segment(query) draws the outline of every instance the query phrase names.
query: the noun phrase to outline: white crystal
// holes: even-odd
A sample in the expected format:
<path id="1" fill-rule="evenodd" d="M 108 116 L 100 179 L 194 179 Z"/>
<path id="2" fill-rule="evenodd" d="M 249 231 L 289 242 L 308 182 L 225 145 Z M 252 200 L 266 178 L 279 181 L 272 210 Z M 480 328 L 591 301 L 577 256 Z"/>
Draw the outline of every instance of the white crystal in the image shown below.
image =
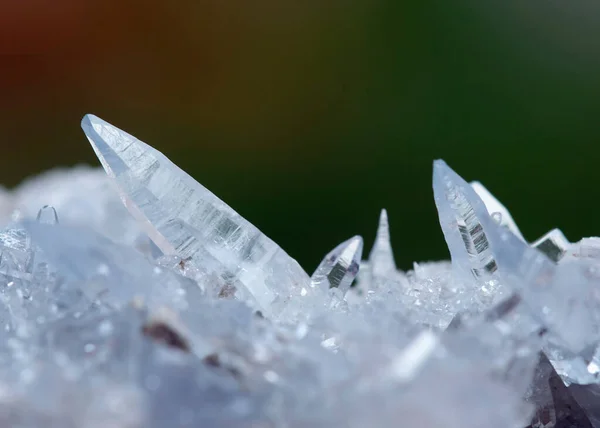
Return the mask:
<path id="1" fill-rule="evenodd" d="M 386 209 L 382 209 L 379 220 L 379 223 L 375 240 L 369 256 L 369 261 L 371 272 L 371 274 L 375 279 L 388 277 L 396 273 L 396 266 L 392 249 L 390 237 L 388 217 Z"/>
<path id="2" fill-rule="evenodd" d="M 325 290 L 332 288 L 338 288 L 343 294 L 347 291 L 358 274 L 360 261 L 362 256 L 363 240 L 361 236 L 355 236 L 335 247 L 332 251 L 327 254 L 313 274 L 311 278 L 312 286 L 321 288 Z"/>
<path id="3" fill-rule="evenodd" d="M 306 289 L 312 297 L 320 292 L 312 286 L 309 278 L 299 265 L 271 240 L 222 201 L 180 169 L 161 153 L 137 139 L 92 115 L 86 115 L 81 125 L 105 169 L 118 185 L 123 201 L 132 214 L 140 221 L 147 233 L 165 254 L 174 254 L 204 270 L 209 275 L 215 275 L 242 289 L 238 291 L 239 297 L 252 297 L 266 314 L 279 315 L 291 301 L 307 300 Z"/>

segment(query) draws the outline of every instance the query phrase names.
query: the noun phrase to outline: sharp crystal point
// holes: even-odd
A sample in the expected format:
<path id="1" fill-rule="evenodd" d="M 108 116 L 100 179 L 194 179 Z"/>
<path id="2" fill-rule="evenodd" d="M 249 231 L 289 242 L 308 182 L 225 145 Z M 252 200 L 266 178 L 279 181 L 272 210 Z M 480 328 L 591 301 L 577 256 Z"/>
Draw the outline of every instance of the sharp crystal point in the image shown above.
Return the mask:
<path id="1" fill-rule="evenodd" d="M 45 224 L 54 225 L 59 223 L 58 215 L 54 207 L 48 205 L 44 205 L 39 211 L 37 215 L 37 222 Z"/>
<path id="2" fill-rule="evenodd" d="M 586 411 L 573 395 L 572 388 L 568 388 L 561 380 L 556 371 L 543 353 L 540 354 L 539 363 L 536 369 L 532 386 L 528 399 L 531 403 L 535 404 L 536 410 L 531 423 L 528 428 L 546 427 L 565 428 L 569 427 L 586 428 L 591 428 L 597 426 L 591 422 Z M 585 389 L 579 388 L 575 393 L 579 393 Z M 586 398 L 593 397 L 594 395 L 588 393 Z M 597 409 L 597 404 L 593 406 Z"/>
<path id="3" fill-rule="evenodd" d="M 478 195 L 483 201 L 490 215 L 496 220 L 498 224 L 507 228 L 515 234 L 516 236 L 525 241 L 521 233 L 507 208 L 486 188 L 478 181 L 472 181 L 470 184 Z"/>
<path id="4" fill-rule="evenodd" d="M 375 240 L 369 256 L 369 261 L 371 268 L 371 273 L 374 279 L 388 277 L 396 272 L 396 268 L 390 237 L 389 225 L 387 213 L 386 209 L 382 209 L 379 220 L 379 223 Z"/>
<path id="5" fill-rule="evenodd" d="M 212 193 L 179 168 L 160 152 L 132 136 L 93 115 L 86 115 L 82 122 L 82 127 L 107 173 L 116 183 L 124 203 L 131 213 L 144 227 L 149 236 L 165 254 L 178 256 L 201 269 L 208 275 L 214 275 L 229 283 L 228 289 L 236 290 L 236 296 L 255 301 L 265 314 L 278 315 L 290 302 L 295 307 L 312 298 L 320 292 L 310 286 L 310 279 L 297 262 L 285 253 L 279 246 Z"/>
<path id="6" fill-rule="evenodd" d="M 443 160 L 436 160 L 434 164 L 433 181 L 434 197 L 438 212 L 440 224 L 452 257 L 453 264 L 461 271 L 469 271 L 476 277 L 484 277 L 493 274 L 497 269 L 496 261 L 492 252 L 484 224 L 494 222 L 482 200 L 468 183 L 457 174 Z"/>
<path id="7" fill-rule="evenodd" d="M 550 259 L 556 262 L 560 261 L 567 251 L 571 244 L 560 229 L 552 229 L 530 245 L 543 253 Z"/>
<path id="8" fill-rule="evenodd" d="M 344 293 L 348 290 L 358 273 L 362 255 L 363 247 L 363 239 L 359 235 L 354 237 L 340 244 L 327 254 L 311 277 L 312 286 L 326 290 L 330 288 L 337 288 Z"/>

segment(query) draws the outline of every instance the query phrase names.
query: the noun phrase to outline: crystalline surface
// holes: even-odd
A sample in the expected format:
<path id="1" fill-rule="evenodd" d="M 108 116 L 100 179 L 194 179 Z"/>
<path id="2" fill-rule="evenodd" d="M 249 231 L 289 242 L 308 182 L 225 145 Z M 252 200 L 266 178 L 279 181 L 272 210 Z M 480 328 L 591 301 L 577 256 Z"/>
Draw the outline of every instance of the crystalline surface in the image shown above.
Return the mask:
<path id="1" fill-rule="evenodd" d="M 482 199 L 490 215 L 502 226 L 507 228 L 518 237 L 524 240 L 524 239 L 518 227 L 506 207 L 497 199 L 478 181 L 472 181 L 471 185 L 480 198 Z"/>
<path id="2" fill-rule="evenodd" d="M 166 254 L 174 254 L 204 270 L 206 274 L 218 276 L 228 287 L 236 287 L 238 298 L 252 297 L 264 312 L 278 314 L 291 303 L 296 307 L 301 307 L 300 302 L 318 295 L 319 290 L 311 286 L 310 279 L 298 264 L 271 240 L 227 205 L 171 162 L 161 153 L 130 135 L 92 115 L 87 115 L 82 122 L 82 126 L 103 166 L 119 187 L 123 201 L 132 214 L 144 225 L 146 231 L 160 249 Z"/>
<path id="3" fill-rule="evenodd" d="M 415 263 L 409 272 L 399 272 L 394 262 L 386 211 L 381 213 L 376 240 L 367 260 L 362 260 L 362 238 L 357 236 L 339 245 L 325 257 L 311 278 L 277 245 L 153 148 L 95 117 L 87 115 L 82 126 L 118 191 L 100 171 L 83 168 L 51 172 L 28 181 L 11 192 L 0 191 L 0 296 L 0 426 L 81 428 L 279 427 L 561 428 L 600 427 L 600 238 L 585 238 L 571 245 L 557 228 L 530 245 L 525 241 L 507 209 L 479 183 L 468 183 L 441 161 L 434 163 L 434 195 L 442 228 L 453 261 Z"/>
<path id="4" fill-rule="evenodd" d="M 360 236 L 356 236 L 340 244 L 327 254 L 312 276 L 311 279 L 313 287 L 319 287 L 326 290 L 330 288 L 338 288 L 344 293 L 349 289 L 358 272 L 363 248 L 363 241 Z"/>

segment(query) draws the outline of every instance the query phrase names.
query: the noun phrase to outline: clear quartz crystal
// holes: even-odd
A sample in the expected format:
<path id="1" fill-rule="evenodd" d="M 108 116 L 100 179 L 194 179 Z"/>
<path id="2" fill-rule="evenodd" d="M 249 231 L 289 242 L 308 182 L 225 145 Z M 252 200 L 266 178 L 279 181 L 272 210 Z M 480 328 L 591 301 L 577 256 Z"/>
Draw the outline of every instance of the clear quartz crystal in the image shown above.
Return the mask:
<path id="1" fill-rule="evenodd" d="M 322 288 L 326 290 L 330 288 L 338 288 L 343 294 L 347 291 L 358 274 L 360 261 L 362 256 L 363 240 L 361 236 L 356 236 L 336 246 L 331 252 L 329 252 L 325 257 L 315 271 L 311 278 L 312 286 Z"/>
<path id="2" fill-rule="evenodd" d="M 147 233 L 164 253 L 177 255 L 210 275 L 214 275 L 224 282 L 225 286 L 235 288 L 238 296 L 242 298 L 252 298 L 265 314 L 279 315 L 288 304 L 300 308 L 301 302 L 323 294 L 311 284 L 310 279 L 295 260 L 290 257 L 275 243 L 213 194 L 180 169 L 161 153 L 139 140 L 93 115 L 86 115 L 82 122 L 82 127 L 107 173 L 113 178 L 118 187 L 123 201 L 131 213 L 144 227 Z"/>
<path id="3" fill-rule="evenodd" d="M 151 147 L 91 115 L 82 122 L 87 135 L 119 192 L 114 192 L 99 171 L 82 168 L 52 172 L 31 180 L 11 192 L 0 193 L 0 218 L 9 224 L 0 234 L 0 425 L 27 428 L 43 426 L 94 428 L 171 428 L 197 426 L 260 427 L 392 427 L 399 426 L 475 428 L 600 428 L 600 367 L 599 238 L 586 238 L 571 245 L 557 229 L 530 245 L 523 239 L 507 208 L 479 183 L 468 183 L 440 160 L 434 166 L 434 197 L 453 262 L 418 262 L 406 275 L 395 268 L 386 210 L 381 211 L 377 237 L 367 260 L 362 260 L 362 239 L 357 236 L 339 245 L 324 258 L 312 278 L 267 237 Z M 133 217 L 121 204 L 118 193 Z"/>

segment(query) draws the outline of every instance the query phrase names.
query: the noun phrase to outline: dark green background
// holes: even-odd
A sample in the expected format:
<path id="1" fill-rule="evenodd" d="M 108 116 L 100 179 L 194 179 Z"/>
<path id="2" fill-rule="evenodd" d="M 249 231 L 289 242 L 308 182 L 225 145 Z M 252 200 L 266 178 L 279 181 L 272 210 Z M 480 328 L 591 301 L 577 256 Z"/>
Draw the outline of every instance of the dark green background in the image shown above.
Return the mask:
<path id="1" fill-rule="evenodd" d="M 532 240 L 554 227 L 560 227 L 571 240 L 599 233 L 598 218 L 600 79 L 600 4 L 557 1 L 538 2 L 446 1 L 401 2 L 392 0 L 311 2 L 272 0 L 219 2 L 182 0 L 171 5 L 145 1 L 56 1 L 57 16 L 33 19 L 27 11 L 7 8 L 4 19 L 16 24 L 0 33 L 0 114 L 0 177 L 8 186 L 51 166 L 97 162 L 78 125 L 85 112 L 92 112 L 158 148 L 279 243 L 311 272 L 325 252 L 356 233 L 364 236 L 368 249 L 373 239 L 380 208 L 388 208 L 397 260 L 402 269 L 417 261 L 447 257 L 432 198 L 431 169 L 433 158 L 443 158 L 467 180 L 480 179 L 510 210 L 525 236 Z"/>

